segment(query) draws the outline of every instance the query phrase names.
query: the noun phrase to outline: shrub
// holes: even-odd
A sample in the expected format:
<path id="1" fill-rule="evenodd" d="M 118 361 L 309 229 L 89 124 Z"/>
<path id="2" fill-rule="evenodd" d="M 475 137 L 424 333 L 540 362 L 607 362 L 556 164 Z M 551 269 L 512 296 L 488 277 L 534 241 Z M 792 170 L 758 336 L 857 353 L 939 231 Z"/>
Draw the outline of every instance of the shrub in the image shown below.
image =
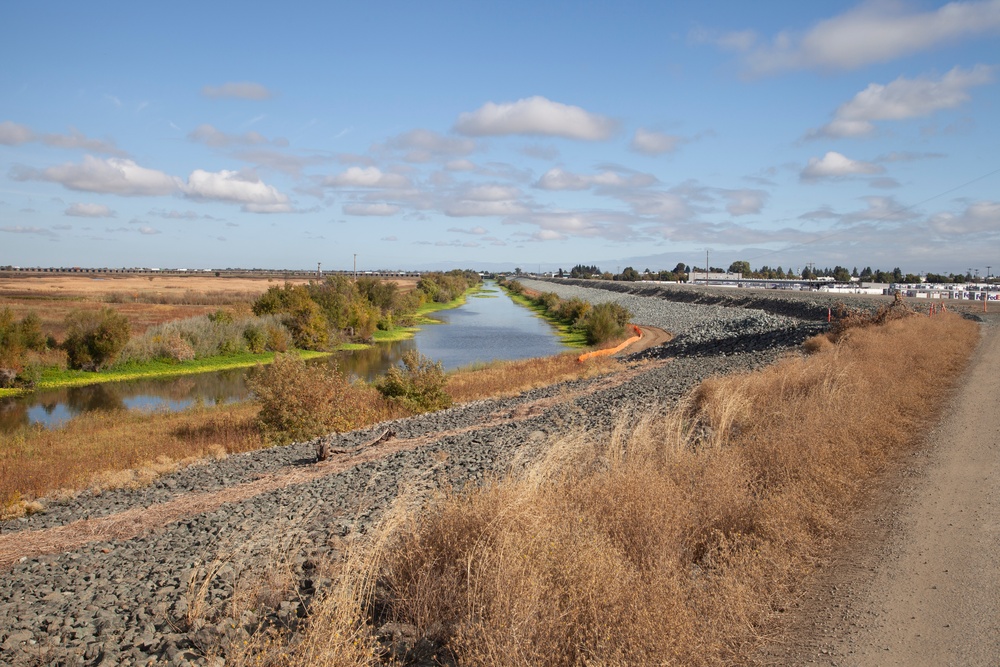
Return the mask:
<path id="1" fill-rule="evenodd" d="M 556 313 L 559 318 L 572 324 L 576 324 L 581 322 L 591 310 L 591 305 L 587 302 L 579 298 L 575 297 L 561 302 Z"/>
<path id="2" fill-rule="evenodd" d="M 594 306 L 584 319 L 582 324 L 589 345 L 597 345 L 622 336 L 631 315 L 628 310 L 618 304 L 610 303 L 602 303 Z"/>
<path id="3" fill-rule="evenodd" d="M 444 390 L 446 379 L 441 363 L 432 361 L 415 350 L 411 350 L 404 353 L 401 366 L 392 366 L 384 376 L 375 382 L 375 387 L 383 396 L 400 403 L 406 408 L 415 412 L 426 412 L 445 408 L 451 405 L 451 398 Z"/>
<path id="4" fill-rule="evenodd" d="M 263 328 L 257 325 L 251 324 L 244 330 L 243 335 L 248 349 L 251 353 L 258 354 L 265 352 L 267 341 L 267 337 Z"/>
<path id="5" fill-rule="evenodd" d="M 274 362 L 267 366 L 259 366 L 248 375 L 248 385 L 261 408 L 257 421 L 266 440 L 279 444 L 306 440 L 332 432 L 343 432 L 367 423 L 369 414 L 374 408 L 370 400 L 362 400 L 359 390 L 351 386 L 337 369 L 327 364 L 308 365 L 295 353 L 276 355 Z"/>
<path id="6" fill-rule="evenodd" d="M 77 310 L 70 313 L 66 319 L 67 336 L 63 344 L 68 356 L 69 366 L 75 369 L 97 371 L 114 361 L 130 339 L 131 327 L 126 317 L 111 308 L 104 308 L 98 312 Z"/>
<path id="7" fill-rule="evenodd" d="M 43 353 L 46 349 L 46 338 L 42 335 L 39 316 L 30 312 L 19 323 L 15 320 L 13 312 L 5 307 L 0 312 L 0 387 L 31 386 L 35 383 L 36 372 L 29 372 L 29 368 L 33 365 L 29 359 L 30 353 Z"/>

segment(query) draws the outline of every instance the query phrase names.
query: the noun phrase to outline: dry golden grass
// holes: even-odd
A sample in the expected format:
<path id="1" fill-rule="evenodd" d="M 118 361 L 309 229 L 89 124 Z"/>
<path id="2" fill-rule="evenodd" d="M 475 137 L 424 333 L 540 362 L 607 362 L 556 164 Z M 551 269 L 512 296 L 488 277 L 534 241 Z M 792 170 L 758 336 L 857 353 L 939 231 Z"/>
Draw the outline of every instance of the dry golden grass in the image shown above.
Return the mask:
<path id="1" fill-rule="evenodd" d="M 177 413 L 148 413 L 121 411 L 84 413 L 63 427 L 49 430 L 39 427 L 22 428 L 4 436 L 4 446 L 0 448 L 0 506 L 8 513 L 16 513 L 23 503 L 61 492 L 65 494 L 88 488 L 101 489 L 142 486 L 158 476 L 199 459 L 220 458 L 227 454 L 261 448 L 263 444 L 255 423 L 256 407 L 251 404 L 235 404 L 213 407 L 199 408 Z"/>
<path id="2" fill-rule="evenodd" d="M 702 384 L 680 409 L 664 414 L 637 415 L 621 423 L 612 437 L 597 442 L 586 434 L 569 434 L 526 474 L 461 492 L 444 493 L 435 504 L 390 532 L 386 550 L 377 554 L 380 616 L 363 623 L 364 611 L 373 609 L 364 594 L 339 603 L 345 624 L 336 634 L 326 622 L 310 641 L 320 638 L 331 653 L 349 641 L 371 646 L 374 627 L 387 620 L 409 628 L 464 665 L 531 665 L 744 664 L 753 648 L 778 629 L 778 613 L 864 497 L 863 489 L 895 458 L 919 441 L 924 425 L 931 424 L 979 338 L 976 325 L 956 317 L 914 317 L 853 331 L 839 342 L 809 356 L 789 358 L 760 372 L 712 379 Z M 328 664 L 372 664 L 361 657 Z M 318 604 L 313 617 L 322 619 L 327 609 Z M 289 659 L 288 664 L 311 664 L 305 659 Z"/>
<path id="3" fill-rule="evenodd" d="M 577 361 L 578 353 L 566 353 L 554 356 L 510 361 L 501 361 L 449 374 L 445 389 L 455 403 L 464 402 L 485 398 L 515 395 L 524 391 L 569 380 L 599 376 L 621 370 L 622 366 L 619 361 L 606 357 L 582 363 Z"/>

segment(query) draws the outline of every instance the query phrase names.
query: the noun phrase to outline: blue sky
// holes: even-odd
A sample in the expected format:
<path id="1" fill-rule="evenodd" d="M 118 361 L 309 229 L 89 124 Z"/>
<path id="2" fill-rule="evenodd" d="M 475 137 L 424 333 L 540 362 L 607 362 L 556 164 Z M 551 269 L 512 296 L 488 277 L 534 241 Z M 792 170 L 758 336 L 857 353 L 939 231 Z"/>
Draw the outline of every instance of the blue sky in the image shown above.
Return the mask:
<path id="1" fill-rule="evenodd" d="M 662 269 L 683 262 L 727 267 L 732 261 L 799 269 L 808 263 L 931 272 L 1000 271 L 1000 0 L 949 3 L 882 0 L 871 2 L 610 2 L 242 3 L 7 2 L 0 13 L 0 265 L 188 267 L 351 268 L 355 252 L 359 268 L 569 268 L 575 264 Z"/>

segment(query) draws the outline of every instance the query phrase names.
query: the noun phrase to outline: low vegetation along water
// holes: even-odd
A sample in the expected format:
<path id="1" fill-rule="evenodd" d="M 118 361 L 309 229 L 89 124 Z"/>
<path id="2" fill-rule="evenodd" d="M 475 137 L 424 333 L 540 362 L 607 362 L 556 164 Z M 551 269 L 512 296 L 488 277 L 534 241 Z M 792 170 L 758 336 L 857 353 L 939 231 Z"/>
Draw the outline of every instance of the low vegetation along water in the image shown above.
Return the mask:
<path id="1" fill-rule="evenodd" d="M 497 360 L 518 359 L 553 355 L 565 350 L 551 326 L 516 304 L 490 282 L 484 290 L 470 297 L 462 307 L 433 314 L 444 324 L 424 326 L 411 339 L 379 343 L 363 350 L 342 351 L 314 363 L 336 363 L 345 374 L 368 381 L 385 373 L 390 366 L 399 363 L 405 351 L 415 349 L 425 356 L 441 362 L 446 370 Z M 215 404 L 245 400 L 250 395 L 244 381 L 246 369 L 230 369 L 168 379 L 126 381 L 35 392 L 24 396 L 0 399 L 0 432 L 9 431 L 31 422 L 53 427 L 87 411 L 133 409 L 156 410 L 182 410 L 198 403 Z"/>

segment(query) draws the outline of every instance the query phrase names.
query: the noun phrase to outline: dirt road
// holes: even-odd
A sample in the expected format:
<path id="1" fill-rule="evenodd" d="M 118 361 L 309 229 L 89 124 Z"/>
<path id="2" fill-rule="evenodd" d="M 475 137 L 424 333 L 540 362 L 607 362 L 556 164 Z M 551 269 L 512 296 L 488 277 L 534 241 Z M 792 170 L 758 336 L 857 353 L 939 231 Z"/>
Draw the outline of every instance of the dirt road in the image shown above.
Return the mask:
<path id="1" fill-rule="evenodd" d="M 984 325 L 982 340 L 941 423 L 930 433 L 926 448 L 912 457 L 883 490 L 878 513 L 860 522 L 853 536 L 862 538 L 837 559 L 803 600 L 793 637 L 763 661 L 775 664 L 813 664 L 884 666 L 1000 665 L 1000 321 Z"/>

